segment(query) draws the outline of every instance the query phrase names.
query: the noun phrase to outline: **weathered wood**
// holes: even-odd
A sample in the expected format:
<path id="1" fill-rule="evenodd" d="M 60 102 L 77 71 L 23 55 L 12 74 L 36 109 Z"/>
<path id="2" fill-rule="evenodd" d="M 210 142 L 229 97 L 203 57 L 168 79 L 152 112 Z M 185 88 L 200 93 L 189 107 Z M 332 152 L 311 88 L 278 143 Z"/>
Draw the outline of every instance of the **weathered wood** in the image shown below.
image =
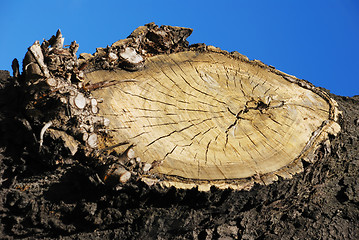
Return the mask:
<path id="1" fill-rule="evenodd" d="M 80 60 L 76 56 L 78 45 L 75 41 L 67 48 L 63 48 L 63 39 L 60 31 L 48 41 L 41 44 L 37 40 L 30 48 L 24 59 L 24 83 L 29 88 L 25 111 L 37 128 L 44 129 L 40 134 L 40 150 L 49 152 L 52 148 L 45 141 L 59 140 L 71 155 L 79 153 L 97 160 L 102 181 L 116 183 L 128 181 L 132 176 L 151 185 L 157 182 L 164 186 L 187 188 L 197 187 L 201 190 L 209 190 L 212 185 L 222 188 L 250 189 L 255 183 L 269 184 L 281 177 L 288 178 L 303 170 L 302 161 L 314 162 L 319 147 L 330 150 L 329 134 L 336 135 L 340 130 L 337 120 L 340 113 L 335 102 L 325 92 L 309 83 L 279 71 L 257 60 L 252 61 L 237 52 L 229 53 L 218 48 L 201 44 L 189 46 L 186 40 L 193 29 L 148 24 L 137 29 L 125 40 L 121 40 L 106 48 L 98 48 L 95 54 L 80 54 Z M 122 167 L 128 172 L 123 175 Z M 61 159 L 67 156 L 54 156 Z"/>
<path id="2" fill-rule="evenodd" d="M 212 184 L 218 187 L 249 188 L 256 182 L 267 184 L 281 177 L 290 178 L 293 174 L 302 171 L 301 158 L 311 159 L 310 155 L 327 136 L 327 133 L 336 134 L 341 128 L 335 123 L 338 113 L 335 102 L 323 92 L 306 82 L 268 67 L 259 61 L 248 61 L 244 58 L 235 57 L 218 52 L 204 52 L 190 51 L 166 55 L 160 55 L 146 59 L 146 69 L 136 72 L 130 72 L 122 70 L 108 71 L 102 70 L 85 73 L 85 81 L 91 84 L 99 84 L 103 82 L 112 82 L 109 86 L 91 90 L 92 95 L 96 98 L 103 98 L 103 103 L 99 104 L 99 115 L 110 119 L 110 137 L 99 139 L 101 148 L 107 148 L 120 143 L 129 143 L 115 148 L 117 152 L 123 152 L 130 144 L 142 160 L 149 163 L 160 162 L 159 166 L 152 169 L 149 178 L 159 178 L 162 185 L 189 188 L 197 185 L 201 190 L 208 190 Z M 137 81 L 123 81 L 130 79 Z"/>

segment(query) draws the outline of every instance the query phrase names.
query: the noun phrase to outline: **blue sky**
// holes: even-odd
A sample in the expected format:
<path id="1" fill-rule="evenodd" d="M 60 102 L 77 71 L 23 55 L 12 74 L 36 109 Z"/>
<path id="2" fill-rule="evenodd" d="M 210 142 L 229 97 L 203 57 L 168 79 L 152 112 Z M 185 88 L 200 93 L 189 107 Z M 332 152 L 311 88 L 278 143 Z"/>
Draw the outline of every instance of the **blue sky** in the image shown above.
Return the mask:
<path id="1" fill-rule="evenodd" d="M 258 0 L 186 1 L 138 1 L 89 1 L 81 0 L 47 1 L 5 0 L 0 2 L 0 70 L 10 70 L 12 59 L 16 57 L 21 62 L 29 46 L 36 40 L 48 39 L 60 28 L 65 38 L 65 45 L 75 40 L 80 44 L 79 53 L 84 52 L 93 53 L 97 47 L 105 47 L 120 39 L 125 38 L 137 27 L 153 21 L 159 25 L 173 25 L 193 28 L 194 32 L 188 39 L 191 44 L 202 42 L 229 51 L 237 51 L 253 59 L 258 59 L 287 73 L 309 81 L 315 85 L 326 88 L 335 94 L 347 96 L 359 95 L 359 0 Z"/>

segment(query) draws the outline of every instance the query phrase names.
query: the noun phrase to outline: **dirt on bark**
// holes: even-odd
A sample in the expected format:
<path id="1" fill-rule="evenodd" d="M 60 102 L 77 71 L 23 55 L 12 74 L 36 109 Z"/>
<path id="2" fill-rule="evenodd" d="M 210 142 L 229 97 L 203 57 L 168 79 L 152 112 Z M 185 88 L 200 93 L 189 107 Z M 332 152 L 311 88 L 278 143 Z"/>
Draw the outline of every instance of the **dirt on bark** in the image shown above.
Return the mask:
<path id="1" fill-rule="evenodd" d="M 351 98 L 330 94 L 338 103 L 343 115 L 340 123 L 342 128 L 341 133 L 331 141 L 331 147 L 321 149 L 314 164 L 303 162 L 305 171 L 288 180 L 282 179 L 268 186 L 256 185 L 249 191 L 220 190 L 214 187 L 208 192 L 201 192 L 196 189 L 182 190 L 171 188 L 150 187 L 143 183 L 131 181 L 118 188 L 114 188 L 104 185 L 97 181 L 95 172 L 78 154 L 64 162 L 60 167 L 46 164 L 47 159 L 51 159 L 51 155 L 39 154 L 38 147 L 35 143 L 39 129 L 32 129 L 22 110 L 22 105 L 24 101 L 23 88 L 7 71 L 0 71 L 0 235 L 0 239 L 115 239 L 350 239 L 359 239 L 359 95 Z"/>

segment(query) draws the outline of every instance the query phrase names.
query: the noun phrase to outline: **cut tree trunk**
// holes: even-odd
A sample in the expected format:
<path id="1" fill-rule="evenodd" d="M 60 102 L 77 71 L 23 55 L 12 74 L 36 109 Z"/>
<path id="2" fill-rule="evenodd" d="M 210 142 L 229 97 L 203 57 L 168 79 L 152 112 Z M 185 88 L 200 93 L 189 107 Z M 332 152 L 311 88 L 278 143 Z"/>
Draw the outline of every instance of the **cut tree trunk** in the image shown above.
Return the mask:
<path id="1" fill-rule="evenodd" d="M 61 139 L 72 156 L 80 149 L 106 164 L 111 152 L 115 151 L 119 157 L 127 153 L 128 162 L 120 161 L 101 174 L 104 182 L 116 175 L 119 182 L 131 176 L 130 172 L 149 184 L 159 183 L 163 186 L 174 186 L 180 188 L 196 188 L 208 191 L 212 185 L 221 188 L 250 189 L 255 183 L 269 184 L 281 177 L 288 178 L 303 170 L 302 161 L 314 162 L 317 148 L 330 145 L 328 134 L 335 135 L 341 130 L 337 122 L 339 114 L 336 103 L 325 92 L 306 81 L 298 79 L 268 66 L 257 60 L 252 61 L 237 52 L 229 53 L 212 46 L 198 45 L 188 46 L 186 39 L 191 33 L 192 29 L 149 24 L 136 30 L 127 39 L 121 40 L 106 48 L 98 48 L 95 54 L 81 54 L 80 60 L 76 58 L 77 43 L 73 42 L 68 50 L 63 48 L 61 31 L 41 45 L 37 42 L 30 47 L 24 62 L 24 75 L 33 99 L 26 107 L 30 116 L 42 116 L 35 121 L 43 123 L 40 139 L 40 148 L 46 148 L 43 138 L 48 133 L 52 133 L 52 139 Z M 55 99 L 56 107 L 48 98 Z M 42 109 L 52 109 L 47 112 Z"/>
<path id="2" fill-rule="evenodd" d="M 147 59 L 145 69 L 136 72 L 99 70 L 85 74 L 85 81 L 92 85 L 106 82 L 112 84 L 90 91 L 95 98 L 102 98 L 99 114 L 110 120 L 110 135 L 100 139 L 100 148 L 110 148 L 121 143 L 127 143 L 113 149 L 121 153 L 130 145 L 144 162 L 156 162 L 159 167 L 154 167 L 151 173 L 160 178 L 163 185 L 184 188 L 198 187 L 203 190 L 208 190 L 212 184 L 221 188 L 250 188 L 255 181 L 266 184 L 278 179 L 278 176 L 289 178 L 294 174 L 302 171 L 302 159 L 307 158 L 327 137 L 327 133 L 336 134 L 340 128 L 335 122 L 337 116 L 336 103 L 323 92 L 306 82 L 272 69 L 257 62 L 252 62 L 223 53 L 211 52 L 200 52 L 193 50 L 178 53 L 155 56 Z"/>

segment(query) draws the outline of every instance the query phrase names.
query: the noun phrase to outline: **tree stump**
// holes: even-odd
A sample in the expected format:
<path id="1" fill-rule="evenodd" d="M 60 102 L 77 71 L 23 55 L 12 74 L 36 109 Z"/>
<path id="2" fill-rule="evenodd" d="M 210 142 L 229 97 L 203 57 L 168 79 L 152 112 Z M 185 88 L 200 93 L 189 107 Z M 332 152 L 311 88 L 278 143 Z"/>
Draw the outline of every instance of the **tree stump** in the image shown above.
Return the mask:
<path id="1" fill-rule="evenodd" d="M 82 53 L 77 61 L 74 48 L 66 49 L 56 44 L 62 36 L 60 32 L 41 47 L 38 42 L 28 49 L 33 54 L 27 58 L 25 72 L 29 76 L 28 82 L 39 85 L 31 76 L 36 76 L 45 80 L 53 95 L 68 107 L 47 125 L 51 128 L 57 126 L 57 138 L 62 138 L 74 156 L 80 144 L 96 150 L 96 156 L 103 156 L 115 150 L 120 156 L 123 152 L 142 163 L 141 179 L 149 184 L 158 183 L 164 186 L 174 186 L 180 188 L 196 187 L 200 190 L 209 190 L 212 185 L 221 188 L 250 189 L 255 183 L 269 184 L 281 177 L 288 178 L 303 170 L 302 161 L 313 162 L 317 151 L 321 146 L 330 146 L 328 134 L 335 135 L 341 130 L 337 122 L 340 114 L 335 101 L 322 90 L 305 81 L 279 71 L 256 60 L 252 61 L 237 52 L 229 53 L 212 46 L 198 45 L 189 46 L 185 39 L 191 33 L 191 29 L 149 24 L 135 30 L 127 39 L 118 41 L 105 49 L 99 48 L 94 55 Z M 67 128 L 59 132 L 60 127 L 68 124 L 76 116 L 74 131 L 83 133 L 83 140 L 69 136 Z M 116 171 L 112 169 L 103 180 Z M 49 44 L 54 46 L 46 51 Z M 121 172 L 131 176 L 121 168 Z"/>
<path id="2" fill-rule="evenodd" d="M 201 52 L 193 50 L 179 53 L 160 55 L 146 59 L 146 68 L 136 72 L 130 72 L 123 70 L 108 71 L 104 70 L 90 72 L 85 74 L 85 80 L 91 84 L 98 84 L 102 82 L 111 82 L 110 86 L 92 90 L 92 95 L 96 98 L 102 98 L 99 114 L 110 120 L 110 135 L 100 140 L 102 149 L 127 143 L 114 149 L 122 153 L 130 144 L 142 160 L 149 163 L 154 161 L 159 164 L 151 172 L 161 179 L 163 185 L 184 188 L 198 187 L 207 191 L 212 184 L 218 187 L 250 188 L 255 181 L 267 184 L 281 177 L 288 178 L 302 170 L 302 160 L 324 140 L 327 132 L 334 134 L 340 129 L 336 122 L 336 104 L 323 92 L 306 82 L 272 69 L 258 62 L 253 62 L 220 52 Z"/>

